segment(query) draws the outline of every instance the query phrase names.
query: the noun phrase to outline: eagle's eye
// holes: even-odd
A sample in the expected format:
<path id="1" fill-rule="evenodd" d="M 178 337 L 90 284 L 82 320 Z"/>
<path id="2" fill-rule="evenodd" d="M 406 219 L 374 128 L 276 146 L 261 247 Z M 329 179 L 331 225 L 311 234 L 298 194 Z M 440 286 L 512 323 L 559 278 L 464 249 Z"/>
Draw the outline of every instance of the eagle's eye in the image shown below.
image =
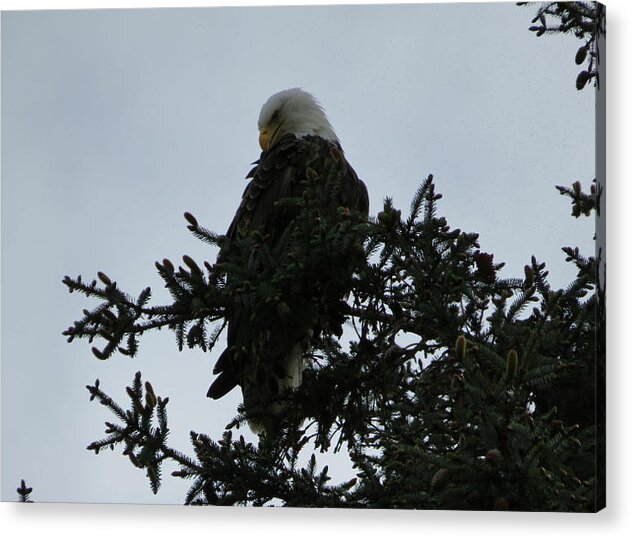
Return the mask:
<path id="1" fill-rule="evenodd" d="M 272 113 L 271 121 L 273 122 L 279 119 L 280 113 L 279 109 L 275 110 L 273 114 Z"/>

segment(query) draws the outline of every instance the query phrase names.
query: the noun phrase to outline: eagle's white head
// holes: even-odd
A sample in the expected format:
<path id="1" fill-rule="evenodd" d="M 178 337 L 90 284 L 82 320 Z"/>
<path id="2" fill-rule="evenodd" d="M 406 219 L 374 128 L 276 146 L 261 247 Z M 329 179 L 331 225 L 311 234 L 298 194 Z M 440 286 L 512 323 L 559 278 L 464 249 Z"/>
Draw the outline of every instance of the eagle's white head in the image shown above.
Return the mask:
<path id="1" fill-rule="evenodd" d="M 262 107 L 258 120 L 259 136 L 259 142 L 262 149 L 267 150 L 273 146 L 284 134 L 291 133 L 298 137 L 309 135 L 319 136 L 329 141 L 337 143 L 338 139 L 323 109 L 317 100 L 309 93 L 299 88 L 292 88 L 277 93 L 271 96 Z"/>

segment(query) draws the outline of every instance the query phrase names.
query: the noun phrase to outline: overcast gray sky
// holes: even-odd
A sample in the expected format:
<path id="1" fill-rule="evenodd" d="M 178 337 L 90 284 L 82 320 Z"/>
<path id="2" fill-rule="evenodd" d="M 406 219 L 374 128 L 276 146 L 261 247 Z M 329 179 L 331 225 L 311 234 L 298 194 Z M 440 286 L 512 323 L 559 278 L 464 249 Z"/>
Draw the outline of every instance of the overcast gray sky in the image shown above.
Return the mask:
<path id="1" fill-rule="evenodd" d="M 95 360 L 86 341 L 67 344 L 61 333 L 90 304 L 83 296 L 69 295 L 60 282 L 65 274 L 90 279 L 101 269 L 132 294 L 151 284 L 156 300 L 168 301 L 152 262 L 167 256 L 178 264 L 183 254 L 212 261 L 215 255 L 188 233 L 181 213 L 189 210 L 209 229 L 225 232 L 245 185 L 243 178 L 258 155 L 256 122 L 261 104 L 275 91 L 298 85 L 313 93 L 325 107 L 351 163 L 369 187 L 373 215 L 388 195 L 405 211 L 421 179 L 431 172 L 443 197 L 438 208 L 452 226 L 480 233 L 481 247 L 507 263 L 503 276 L 520 276 L 532 253 L 549 264 L 553 286 L 563 287 L 573 275 L 564 265 L 563 245 L 592 249 L 593 221 L 572 219 L 568 202 L 553 187 L 580 179 L 587 186 L 594 175 L 594 92 L 574 90 L 576 40 L 570 37 L 537 38 L 527 30 L 534 10 L 509 3 L 425 5 L 11 12 L 2 14 L 2 500 L 13 500 L 21 477 L 34 487 L 37 501 L 182 503 L 188 484 L 167 476 L 159 496 L 151 495 L 145 476 L 116 451 L 95 456 L 84 448 L 103 434 L 103 422 L 111 418 L 104 408 L 90 402 L 84 386 L 99 377 L 102 387 L 121 403 L 127 400 L 124 389 L 139 369 L 159 394 L 170 396 L 171 444 L 191 454 L 188 433 L 191 429 L 218 437 L 241 399 L 237 390 L 218 403 L 205 398 L 217 353 L 178 352 L 172 334 L 165 332 L 143 339 L 137 359 L 116 356 L 106 362 Z M 335 478 L 346 479 L 352 472 L 336 459 Z"/>

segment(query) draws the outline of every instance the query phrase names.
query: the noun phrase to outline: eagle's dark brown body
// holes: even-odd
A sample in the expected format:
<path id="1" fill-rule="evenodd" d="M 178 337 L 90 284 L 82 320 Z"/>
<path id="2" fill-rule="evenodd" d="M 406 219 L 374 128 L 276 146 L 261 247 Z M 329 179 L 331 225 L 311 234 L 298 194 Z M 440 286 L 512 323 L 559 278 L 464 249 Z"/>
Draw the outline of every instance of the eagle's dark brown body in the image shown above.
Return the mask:
<path id="1" fill-rule="evenodd" d="M 261 157 L 247 177 L 252 179 L 244 191 L 241 203 L 227 233 L 228 237 L 234 238 L 238 229 L 249 230 L 258 230 L 269 236 L 272 243 L 288 223 L 279 222 L 278 215 L 273 205 L 278 199 L 300 195 L 302 187 L 301 182 L 306 179 L 306 168 L 311 168 L 319 174 L 325 174 L 333 157 L 331 152 L 335 148 L 341 153 L 339 146 L 320 137 L 308 136 L 298 138 L 293 135 L 286 135 L 273 147 L 267 152 L 263 152 Z M 346 161 L 346 177 L 343 181 L 339 200 L 331 200 L 335 204 L 368 213 L 368 195 L 365 185 Z"/>
<path id="2" fill-rule="evenodd" d="M 282 207 L 275 203 L 281 199 L 301 195 L 309 167 L 322 177 L 326 177 L 336 159 L 344 159 L 341 182 L 336 198 L 330 201 L 333 208 L 344 207 L 367 214 L 369 201 L 366 187 L 345 159 L 338 144 L 317 136 L 296 137 L 289 133 L 275 143 L 268 151 L 264 151 L 247 177 L 251 179 L 245 190 L 239 208 L 226 234 L 229 240 L 235 240 L 239 234 L 244 234 L 256 230 L 261 232 L 272 248 L 291 221 L 292 216 Z M 297 335 L 292 347 L 286 350 L 285 357 L 276 358 L 279 362 L 273 370 L 278 373 L 279 379 L 266 388 L 260 386 L 261 380 L 256 375 L 258 357 L 254 356 L 254 345 L 247 351 L 236 352 L 235 345 L 241 324 L 247 322 L 234 311 L 228 321 L 228 340 L 226 349 L 219 358 L 213 372 L 219 375 L 208 390 L 208 397 L 218 399 L 238 385 L 242 387 L 245 409 L 255 409 L 259 403 L 274 396 L 274 391 L 280 392 L 285 388 L 298 386 L 302 369 L 302 356 L 307 345 L 304 335 Z M 267 410 L 274 415 L 274 409 Z"/>

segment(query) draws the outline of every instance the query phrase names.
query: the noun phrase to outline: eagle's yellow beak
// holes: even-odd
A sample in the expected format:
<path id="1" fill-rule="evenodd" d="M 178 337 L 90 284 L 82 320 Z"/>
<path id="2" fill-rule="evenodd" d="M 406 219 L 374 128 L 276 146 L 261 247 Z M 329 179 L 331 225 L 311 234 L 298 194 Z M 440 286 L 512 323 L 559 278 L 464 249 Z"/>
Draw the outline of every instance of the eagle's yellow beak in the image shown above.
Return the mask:
<path id="1" fill-rule="evenodd" d="M 267 129 L 265 128 L 259 131 L 259 145 L 263 151 L 267 151 L 270 145 L 273 134 Z"/>
<path id="2" fill-rule="evenodd" d="M 259 145 L 263 151 L 267 151 L 271 146 L 276 136 L 279 132 L 285 121 L 280 121 L 278 122 L 269 124 L 261 129 L 259 133 Z"/>

